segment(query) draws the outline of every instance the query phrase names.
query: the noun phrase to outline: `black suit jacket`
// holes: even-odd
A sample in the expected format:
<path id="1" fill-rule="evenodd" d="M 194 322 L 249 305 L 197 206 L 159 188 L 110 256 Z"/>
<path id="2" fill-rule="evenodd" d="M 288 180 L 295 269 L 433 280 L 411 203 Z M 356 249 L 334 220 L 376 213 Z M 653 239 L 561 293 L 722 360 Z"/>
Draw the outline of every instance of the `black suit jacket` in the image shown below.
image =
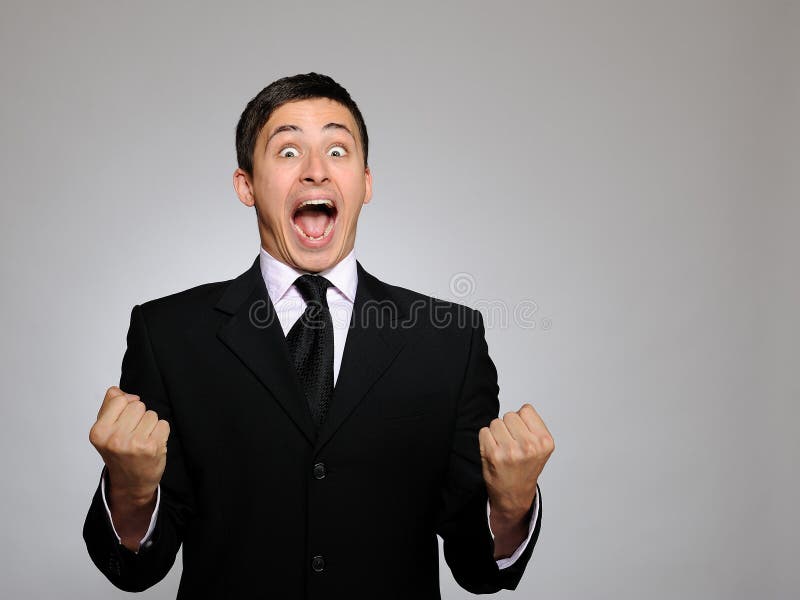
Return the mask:
<path id="1" fill-rule="evenodd" d="M 358 287 L 340 371 L 326 421 L 317 433 L 290 362 L 285 338 L 266 290 L 257 258 L 250 269 L 234 280 L 208 284 L 133 307 L 120 380 L 122 390 L 136 394 L 171 425 L 166 467 L 161 483 L 161 504 L 151 543 L 135 554 L 118 543 L 103 505 L 99 485 L 86 518 L 84 536 L 91 559 L 114 585 L 128 591 L 144 590 L 161 580 L 172 567 L 178 549 L 183 543 L 183 571 L 177 598 L 399 598 L 440 598 L 437 533 L 443 538 L 445 559 L 458 583 L 474 594 L 516 588 L 538 536 L 541 512 L 531 542 L 513 567 L 497 569 L 486 514 L 487 493 L 481 471 L 478 431 L 499 414 L 496 370 L 488 354 L 479 312 L 379 282 L 358 264 Z"/>

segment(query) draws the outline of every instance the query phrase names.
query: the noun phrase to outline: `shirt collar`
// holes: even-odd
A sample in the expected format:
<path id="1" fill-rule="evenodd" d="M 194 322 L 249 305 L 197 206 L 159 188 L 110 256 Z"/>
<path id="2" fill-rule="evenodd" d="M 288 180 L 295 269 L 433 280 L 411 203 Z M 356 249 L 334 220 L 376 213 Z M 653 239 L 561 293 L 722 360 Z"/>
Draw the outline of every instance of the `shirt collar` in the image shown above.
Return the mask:
<path id="1" fill-rule="evenodd" d="M 307 272 L 296 269 L 276 259 L 261 247 L 259 255 L 261 272 L 272 303 L 276 304 L 293 285 L 296 279 Z M 357 269 L 354 248 L 344 258 L 332 267 L 318 273 L 330 281 L 349 302 L 354 303 L 357 286 Z"/>

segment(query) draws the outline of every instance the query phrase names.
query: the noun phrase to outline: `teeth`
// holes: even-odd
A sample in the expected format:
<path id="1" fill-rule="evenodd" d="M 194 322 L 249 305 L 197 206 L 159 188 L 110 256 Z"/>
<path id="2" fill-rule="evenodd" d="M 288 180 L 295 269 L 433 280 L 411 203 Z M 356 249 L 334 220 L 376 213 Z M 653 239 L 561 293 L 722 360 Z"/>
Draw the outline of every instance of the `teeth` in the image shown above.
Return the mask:
<path id="1" fill-rule="evenodd" d="M 312 199 L 304 201 L 300 204 L 298 208 L 300 208 L 309 205 L 324 205 L 331 208 L 334 206 L 331 200 L 325 199 Z"/>

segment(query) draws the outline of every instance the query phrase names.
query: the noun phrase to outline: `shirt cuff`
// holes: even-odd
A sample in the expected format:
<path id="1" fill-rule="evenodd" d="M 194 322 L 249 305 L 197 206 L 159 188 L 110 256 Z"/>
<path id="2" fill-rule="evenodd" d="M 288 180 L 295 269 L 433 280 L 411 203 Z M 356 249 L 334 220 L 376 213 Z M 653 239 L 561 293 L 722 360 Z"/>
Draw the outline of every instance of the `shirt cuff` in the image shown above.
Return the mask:
<path id="1" fill-rule="evenodd" d="M 513 565 L 524 551 L 528 544 L 532 536 L 538 518 L 539 508 L 539 497 L 538 488 L 534 498 L 532 511 L 527 538 L 520 544 L 510 557 L 498 559 L 496 562 L 499 569 L 503 569 Z M 487 518 L 490 519 L 490 504 L 487 499 Z M 495 536 L 491 529 L 491 524 L 489 520 L 489 528 L 493 541 Z"/>
<path id="2" fill-rule="evenodd" d="M 141 547 L 151 536 L 154 530 L 160 505 L 160 483 L 157 488 L 157 495 L 156 504 L 151 517 L 149 526 L 144 536 L 139 543 Z M 103 502 L 111 524 L 112 529 L 118 540 L 121 544 L 121 539 L 114 526 L 113 521 L 106 497 L 105 490 L 105 468 L 101 476 L 101 493 Z"/>

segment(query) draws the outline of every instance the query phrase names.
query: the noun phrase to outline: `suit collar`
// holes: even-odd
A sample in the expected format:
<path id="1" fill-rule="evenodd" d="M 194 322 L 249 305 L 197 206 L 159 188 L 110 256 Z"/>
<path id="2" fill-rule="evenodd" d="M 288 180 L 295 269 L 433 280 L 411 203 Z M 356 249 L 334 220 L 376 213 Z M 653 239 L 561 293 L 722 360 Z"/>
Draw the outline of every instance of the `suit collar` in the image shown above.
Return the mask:
<path id="1" fill-rule="evenodd" d="M 220 299 L 215 306 L 216 309 L 228 314 L 232 315 L 236 313 L 244 302 L 249 296 L 258 282 L 259 276 L 259 259 L 257 256 L 250 268 L 229 283 Z M 264 292 L 266 295 L 266 288 Z"/>

